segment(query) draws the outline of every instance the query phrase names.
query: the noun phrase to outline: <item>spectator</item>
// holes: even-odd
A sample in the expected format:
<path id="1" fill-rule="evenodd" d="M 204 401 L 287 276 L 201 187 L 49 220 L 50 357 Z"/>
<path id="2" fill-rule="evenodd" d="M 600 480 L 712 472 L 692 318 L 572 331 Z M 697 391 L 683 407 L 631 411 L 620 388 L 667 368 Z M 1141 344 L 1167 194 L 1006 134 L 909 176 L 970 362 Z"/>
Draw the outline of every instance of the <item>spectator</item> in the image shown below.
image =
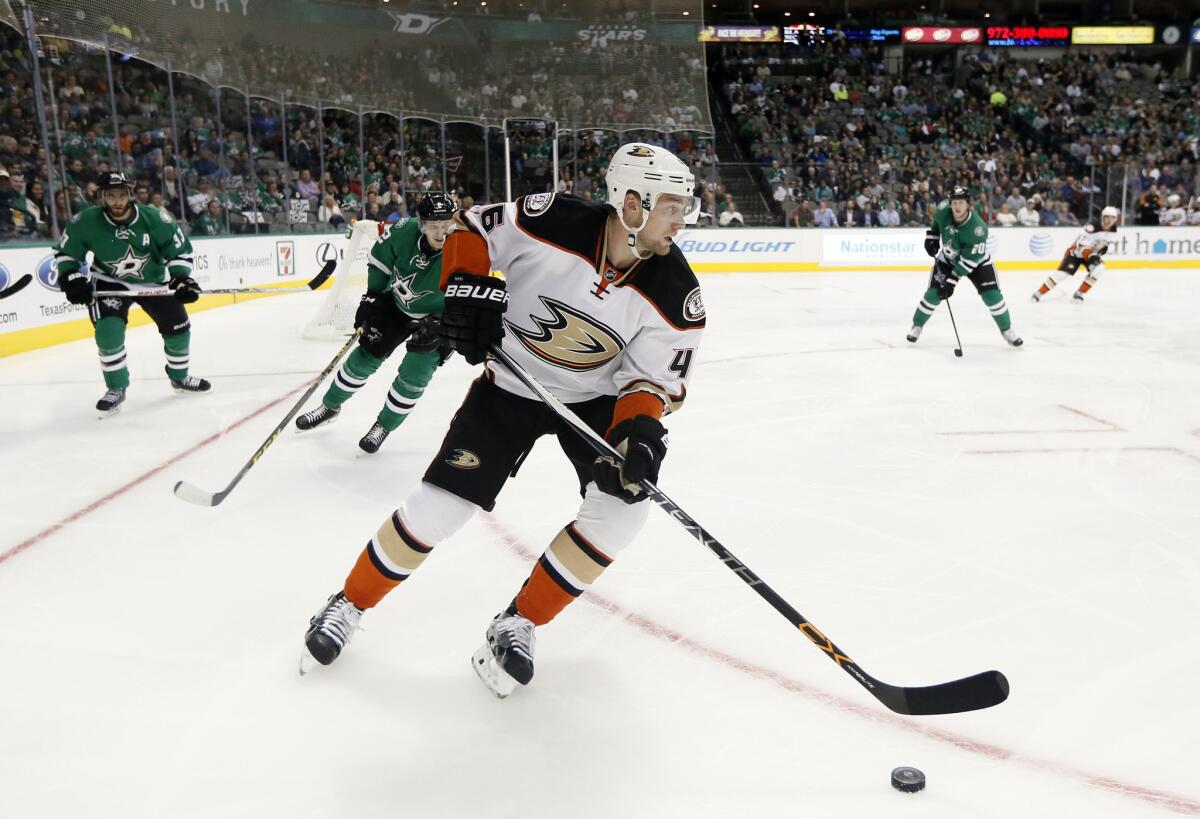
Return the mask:
<path id="1" fill-rule="evenodd" d="M 318 223 L 330 225 L 336 228 L 345 225 L 345 219 L 340 208 L 337 203 L 332 194 L 327 194 L 323 203 L 318 210 Z"/>
<path id="2" fill-rule="evenodd" d="M 995 225 L 1002 227 L 1011 227 L 1015 225 L 1017 221 L 1017 217 L 1011 211 L 1007 202 L 1000 206 L 999 210 L 995 215 Z"/>
<path id="3" fill-rule="evenodd" d="M 839 226 L 837 216 L 829 206 L 828 201 L 821 200 L 818 208 L 814 213 L 814 217 L 813 222 L 816 227 L 826 228 Z"/>
<path id="4" fill-rule="evenodd" d="M 1023 207 L 1017 213 L 1017 220 L 1020 225 L 1026 227 L 1035 227 L 1039 226 L 1041 220 L 1040 213 L 1041 199 L 1035 195 L 1029 199 Z"/>
<path id="5" fill-rule="evenodd" d="M 208 236 L 213 237 L 222 235 L 226 233 L 226 225 L 224 212 L 219 202 L 211 199 L 207 204 L 204 212 L 192 220 L 192 234 L 198 236 Z"/>
<path id="6" fill-rule="evenodd" d="M 723 201 L 721 204 L 718 220 L 719 225 L 723 227 L 744 227 L 744 219 L 741 213 L 737 209 L 731 193 L 726 193 Z"/>
<path id="7" fill-rule="evenodd" d="M 316 181 L 312 179 L 311 173 L 306 167 L 300 171 L 299 179 L 296 184 L 296 189 L 300 196 L 308 201 L 312 207 L 316 207 L 319 197 L 319 187 Z"/>
<path id="8" fill-rule="evenodd" d="M 878 217 L 879 225 L 883 227 L 896 227 L 900 226 L 900 212 L 896 209 L 894 200 L 889 200 L 880 212 Z"/>

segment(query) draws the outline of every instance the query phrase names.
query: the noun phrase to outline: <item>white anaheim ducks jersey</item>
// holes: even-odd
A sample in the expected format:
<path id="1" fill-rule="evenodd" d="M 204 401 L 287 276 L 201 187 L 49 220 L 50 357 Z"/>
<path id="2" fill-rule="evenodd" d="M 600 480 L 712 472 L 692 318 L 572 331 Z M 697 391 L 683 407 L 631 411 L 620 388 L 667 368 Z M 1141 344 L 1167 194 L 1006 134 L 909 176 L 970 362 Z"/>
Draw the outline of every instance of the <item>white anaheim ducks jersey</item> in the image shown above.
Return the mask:
<path id="1" fill-rule="evenodd" d="M 669 254 L 639 261 L 623 272 L 606 263 L 606 224 L 611 207 L 568 195 L 541 193 L 522 197 L 513 202 L 474 207 L 459 214 L 460 220 L 485 239 L 491 268 L 504 273 L 509 297 L 502 348 L 563 402 L 574 403 L 601 396 L 647 392 L 661 399 L 668 413 L 681 405 L 706 319 L 698 282 L 679 248 L 672 245 Z M 535 398 L 503 365 L 489 361 L 488 368 L 497 385 L 509 392 Z"/>
<path id="2" fill-rule="evenodd" d="M 1117 225 L 1108 230 L 1104 230 L 1098 222 L 1088 222 L 1069 248 L 1067 253 L 1086 260 L 1093 253 L 1100 253 L 1115 239 L 1117 231 Z"/>

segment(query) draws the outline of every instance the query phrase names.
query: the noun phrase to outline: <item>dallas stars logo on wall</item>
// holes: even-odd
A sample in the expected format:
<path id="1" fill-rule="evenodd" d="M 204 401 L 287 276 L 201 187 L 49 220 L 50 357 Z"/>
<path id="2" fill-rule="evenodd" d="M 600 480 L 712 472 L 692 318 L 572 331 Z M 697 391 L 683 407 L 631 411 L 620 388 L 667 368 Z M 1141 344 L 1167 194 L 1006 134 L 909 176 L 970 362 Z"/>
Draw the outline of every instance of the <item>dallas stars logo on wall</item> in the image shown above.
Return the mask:
<path id="1" fill-rule="evenodd" d="M 406 277 L 396 277 L 391 286 L 392 291 L 403 306 L 408 307 L 421 298 L 431 294 L 433 290 L 419 291 L 415 291 L 412 285 L 418 274 L 415 272 Z"/>
<path id="2" fill-rule="evenodd" d="M 149 255 L 144 257 L 136 255 L 130 245 L 124 256 L 118 260 L 106 263 L 110 270 L 111 275 L 124 279 L 142 279 L 142 269 L 149 260 Z"/>

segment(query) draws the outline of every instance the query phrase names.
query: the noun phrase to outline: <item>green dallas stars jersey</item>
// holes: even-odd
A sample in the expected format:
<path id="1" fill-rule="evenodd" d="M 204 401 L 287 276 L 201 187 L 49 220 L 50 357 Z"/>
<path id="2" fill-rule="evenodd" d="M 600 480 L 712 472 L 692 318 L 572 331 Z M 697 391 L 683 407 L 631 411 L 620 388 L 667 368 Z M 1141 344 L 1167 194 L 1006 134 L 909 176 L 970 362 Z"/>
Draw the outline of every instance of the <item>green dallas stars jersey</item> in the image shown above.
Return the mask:
<path id="1" fill-rule="evenodd" d="M 92 251 L 91 273 L 95 280 L 138 285 L 164 284 L 168 274 L 172 277 L 186 277 L 192 274 L 192 247 L 175 220 L 155 208 L 134 203 L 135 213 L 131 221 L 124 225 L 117 225 L 108 218 L 102 206 L 89 206 L 74 217 L 63 232 L 55 250 L 55 264 L 60 277 L 81 267 L 88 251 Z"/>
<path id="2" fill-rule="evenodd" d="M 948 202 L 942 202 L 937 207 L 934 218 L 932 228 L 941 238 L 939 257 L 952 264 L 955 274 L 967 277 L 981 265 L 992 262 L 987 247 L 988 229 L 985 223 L 974 210 L 970 210 L 967 218 L 962 224 L 956 224 Z"/>
<path id="3" fill-rule="evenodd" d="M 426 255 L 421 248 L 422 233 L 418 219 L 410 219 L 401 224 L 389 226 L 371 249 L 368 259 L 368 291 L 376 293 L 390 292 L 396 305 L 402 312 L 417 318 L 432 314 L 441 314 L 444 300 L 440 287 L 442 254 L 440 250 L 431 255 Z"/>

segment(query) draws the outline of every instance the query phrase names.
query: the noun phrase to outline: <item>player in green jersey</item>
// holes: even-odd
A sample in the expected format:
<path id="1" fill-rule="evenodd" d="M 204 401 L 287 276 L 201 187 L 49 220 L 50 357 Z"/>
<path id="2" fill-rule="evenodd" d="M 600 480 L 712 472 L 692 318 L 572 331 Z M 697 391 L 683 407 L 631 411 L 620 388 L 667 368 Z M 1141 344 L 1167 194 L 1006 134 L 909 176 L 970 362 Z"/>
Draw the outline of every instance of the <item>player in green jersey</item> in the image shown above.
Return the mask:
<path id="1" fill-rule="evenodd" d="M 1011 327 L 1011 318 L 997 281 L 997 276 L 987 247 L 988 229 L 985 223 L 970 207 L 970 193 L 964 186 L 955 186 L 949 196 L 949 201 L 939 204 L 925 241 L 926 252 L 935 259 L 927 289 L 913 316 L 913 325 L 907 337 L 908 342 L 916 343 L 924 326 L 942 300 L 950 298 L 960 277 L 969 278 L 987 307 L 1005 340 L 1016 348 L 1024 343 Z"/>
<path id="2" fill-rule="evenodd" d="M 134 202 L 130 185 L 122 173 L 107 173 L 100 179 L 98 187 L 102 204 L 86 207 L 70 221 L 55 248 L 55 263 L 60 287 L 71 304 L 88 305 L 107 391 L 95 407 L 105 416 L 118 412 L 125 398 L 129 380 L 124 342 L 129 308 L 136 302 L 153 319 L 164 341 L 167 376 L 177 392 L 202 392 L 211 389 L 209 381 L 189 375 L 190 347 L 190 322 L 184 305 L 197 301 L 202 290 L 192 277 L 192 246 L 178 224 L 162 210 Z M 141 285 L 160 285 L 166 283 L 174 290 L 174 296 L 142 297 L 94 297 L 97 283 L 105 290 L 134 290 Z M 89 250 L 93 255 L 89 275 L 84 266 Z"/>
<path id="3" fill-rule="evenodd" d="M 418 207 L 418 218 L 386 228 L 368 256 L 368 285 L 355 316 L 355 328 L 363 328 L 359 344 L 342 365 L 324 396 L 321 407 L 297 417 L 296 426 L 305 431 L 334 419 L 342 406 L 407 338 L 407 350 L 378 419 L 358 444 L 367 453 L 376 453 L 386 437 L 404 421 L 449 353 L 441 341 L 440 315 L 444 305 L 440 285 L 442 249 L 456 209 L 451 199 L 442 192 L 426 193 Z"/>

